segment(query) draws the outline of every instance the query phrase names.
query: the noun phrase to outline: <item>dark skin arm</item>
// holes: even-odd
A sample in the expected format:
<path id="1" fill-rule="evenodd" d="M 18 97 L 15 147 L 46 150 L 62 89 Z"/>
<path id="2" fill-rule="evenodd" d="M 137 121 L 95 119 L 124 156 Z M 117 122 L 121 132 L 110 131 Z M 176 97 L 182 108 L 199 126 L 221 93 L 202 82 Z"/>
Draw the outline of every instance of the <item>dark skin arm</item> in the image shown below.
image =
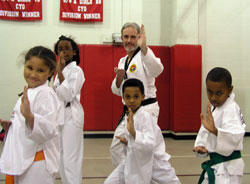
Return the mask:
<path id="1" fill-rule="evenodd" d="M 66 65 L 66 61 L 65 61 L 63 52 L 60 52 L 59 58 L 59 62 L 57 63 L 56 72 L 57 72 L 60 83 L 61 84 L 64 80 L 65 79 L 62 72 L 64 68 Z"/>

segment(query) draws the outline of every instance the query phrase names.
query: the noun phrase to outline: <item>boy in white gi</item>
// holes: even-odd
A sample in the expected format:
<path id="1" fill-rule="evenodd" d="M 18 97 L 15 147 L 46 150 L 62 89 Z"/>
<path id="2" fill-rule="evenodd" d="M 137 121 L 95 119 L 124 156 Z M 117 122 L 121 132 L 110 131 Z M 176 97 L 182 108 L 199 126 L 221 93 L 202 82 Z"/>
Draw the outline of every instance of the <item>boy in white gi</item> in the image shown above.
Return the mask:
<path id="1" fill-rule="evenodd" d="M 194 151 L 197 156 L 205 157 L 209 154 L 210 160 L 202 164 L 203 171 L 199 180 L 198 184 L 240 184 L 242 179 L 244 167 L 244 163 L 241 157 L 241 151 L 243 148 L 243 139 L 245 132 L 245 125 L 241 111 L 234 99 L 235 95 L 233 92 L 232 80 L 230 72 L 224 68 L 216 67 L 207 74 L 206 81 L 206 85 L 208 100 L 205 118 L 201 113 L 201 118 L 202 124 L 197 136 L 194 147 Z"/>
<path id="2" fill-rule="evenodd" d="M 60 148 L 59 131 L 59 125 L 64 123 L 64 116 L 62 106 L 53 89 L 49 87 L 48 82 L 54 73 L 56 65 L 56 55 L 50 50 L 41 46 L 37 46 L 29 50 L 25 56 L 24 73 L 24 77 L 28 85 L 24 87 L 24 91 L 22 95 L 18 100 L 13 111 L 10 121 L 4 120 L 0 120 L 1 124 L 5 130 L 7 136 L 4 145 L 0 161 L 0 171 L 6 175 L 6 183 L 19 184 L 53 184 L 54 182 L 55 176 L 59 169 Z"/>
<path id="3" fill-rule="evenodd" d="M 129 22 L 124 24 L 121 30 L 121 37 L 123 44 L 125 51 L 126 49 L 127 54 L 125 57 L 121 58 L 118 64 L 118 67 L 113 68 L 117 76 L 113 80 L 111 88 L 113 93 L 119 96 L 122 96 L 122 85 L 125 80 L 131 78 L 135 78 L 140 79 L 143 83 L 145 90 L 145 98 L 142 103 L 145 108 L 152 116 L 155 123 L 157 123 L 159 114 L 159 107 L 158 103 L 156 99 L 156 92 L 155 79 L 161 74 L 163 70 L 163 66 L 160 59 L 156 57 L 151 49 L 147 45 L 146 41 L 146 37 L 144 25 L 140 28 L 138 24 Z M 124 136 L 123 128 L 120 126 L 120 120 L 116 129 L 110 150 L 113 165 L 116 167 L 124 157 L 123 151 L 123 147 L 119 144 L 119 140 L 114 137 L 119 136 Z M 122 120 L 126 110 L 126 105 L 123 114 L 120 119 Z"/>
<path id="4" fill-rule="evenodd" d="M 61 143 L 62 145 L 61 156 L 60 173 L 62 180 L 64 184 L 82 184 L 82 175 L 83 153 L 83 134 L 84 116 L 84 112 L 80 100 L 81 89 L 82 89 L 85 79 L 83 71 L 78 65 L 80 61 L 79 49 L 76 43 L 73 39 L 69 37 L 61 36 L 57 42 L 54 49 L 59 58 L 58 64 L 56 69 L 57 73 L 54 83 L 54 88 L 58 96 L 64 107 L 65 119 L 65 123 L 62 129 Z"/>
<path id="5" fill-rule="evenodd" d="M 152 115 L 149 114 L 141 104 L 145 96 L 143 84 L 140 80 L 131 78 L 125 81 L 122 88 L 123 95 L 123 99 L 128 109 L 128 113 L 125 117 L 124 123 L 125 123 L 124 129 L 125 133 L 125 137 L 120 138 L 121 144 L 126 144 L 126 156 L 106 180 L 104 183 L 107 184 L 157 184 L 166 184 L 164 183 L 173 184 L 180 184 L 179 180 L 176 175 L 174 170 L 168 161 L 170 159 L 170 155 L 165 152 L 165 143 L 163 138 L 162 133 L 158 125 L 154 121 Z"/>

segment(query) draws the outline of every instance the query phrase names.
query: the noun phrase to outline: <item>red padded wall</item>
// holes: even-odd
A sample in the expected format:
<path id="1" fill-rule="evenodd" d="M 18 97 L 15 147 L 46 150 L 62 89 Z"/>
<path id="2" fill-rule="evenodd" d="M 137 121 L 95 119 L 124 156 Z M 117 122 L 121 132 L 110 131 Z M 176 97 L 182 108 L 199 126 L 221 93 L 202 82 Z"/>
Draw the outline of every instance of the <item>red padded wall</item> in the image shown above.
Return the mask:
<path id="1" fill-rule="evenodd" d="M 113 60 L 112 45 L 79 45 L 80 48 L 81 58 L 82 59 L 80 65 L 83 69 L 85 76 L 86 80 L 83 87 L 81 94 L 81 102 L 83 106 L 85 114 L 84 115 L 84 130 L 112 130 L 112 100 L 113 96 L 110 89 L 112 78 L 113 80 Z"/>
<path id="2" fill-rule="evenodd" d="M 122 109 L 121 97 L 114 95 L 111 90 L 111 85 L 112 81 L 115 76 L 113 69 L 116 65 L 117 66 L 120 58 L 127 54 L 122 46 L 102 45 L 79 45 L 80 51 L 81 62 L 79 66 L 83 68 L 86 80 L 81 93 L 81 102 L 84 108 L 85 114 L 85 121 L 84 130 L 113 130 L 116 128 Z M 160 114 L 158 123 L 163 130 L 169 129 L 169 69 L 170 63 L 169 58 L 169 52 L 170 48 L 163 46 L 151 46 L 150 48 L 152 49 L 157 57 L 160 57 L 164 66 L 164 70 L 162 74 L 157 78 L 156 83 L 158 91 L 157 92 L 157 98 L 159 102 L 160 108 Z"/>
<path id="3" fill-rule="evenodd" d="M 171 130 L 175 132 L 191 132 L 199 130 L 200 122 L 199 115 L 201 111 L 201 46 L 191 45 L 177 45 L 172 47 L 164 46 L 150 46 L 156 56 L 161 58 L 162 63 L 164 66 L 164 72 L 156 79 L 157 93 L 157 98 L 160 108 L 160 114 L 158 123 L 162 130 Z M 122 109 L 121 97 L 112 94 L 111 85 L 112 81 L 115 76 L 113 69 L 118 63 L 120 58 L 126 55 L 126 53 L 123 46 L 103 45 L 79 45 L 81 61 L 80 66 L 83 68 L 86 80 L 81 93 L 81 102 L 84 108 L 85 114 L 85 121 L 84 130 L 97 131 L 113 130 L 115 129 L 121 113 Z"/>
<path id="4" fill-rule="evenodd" d="M 201 111 L 201 45 L 176 45 L 171 47 L 171 51 L 170 55 L 171 59 L 170 68 L 170 129 L 175 132 L 195 132 L 199 130 L 200 124 L 200 120 L 199 116 Z"/>
<path id="5" fill-rule="evenodd" d="M 118 121 L 123 110 L 123 105 L 120 97 L 116 95 L 112 94 L 113 99 L 113 104 L 112 108 L 113 116 L 113 129 L 114 131 L 117 126 Z M 119 60 L 126 55 L 126 52 L 123 46 L 121 45 L 117 45 L 119 46 L 113 46 L 113 68 L 112 68 L 113 70 L 115 66 L 116 68 L 118 65 Z M 115 76 L 115 72 L 112 72 L 113 76 L 112 81 L 110 82 L 112 82 Z M 112 91 L 110 92 L 112 93 Z"/>
<path id="6" fill-rule="evenodd" d="M 151 46 L 150 48 L 152 49 L 154 53 L 157 57 L 161 58 L 161 61 L 164 67 L 164 69 L 162 73 L 158 76 L 156 80 L 157 94 L 157 99 L 160 107 L 160 111 L 158 120 L 158 124 L 162 130 L 169 130 L 170 128 L 170 122 L 169 124 L 170 116 L 169 106 L 170 100 L 169 102 L 170 90 L 169 91 L 170 83 L 170 47 L 166 46 Z"/>

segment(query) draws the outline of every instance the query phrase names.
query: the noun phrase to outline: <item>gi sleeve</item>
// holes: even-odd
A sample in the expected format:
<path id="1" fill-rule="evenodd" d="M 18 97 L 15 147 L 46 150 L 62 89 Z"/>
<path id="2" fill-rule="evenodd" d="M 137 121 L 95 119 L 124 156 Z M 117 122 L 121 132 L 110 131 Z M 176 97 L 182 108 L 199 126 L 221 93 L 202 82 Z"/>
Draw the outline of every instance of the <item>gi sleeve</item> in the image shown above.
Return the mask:
<path id="1" fill-rule="evenodd" d="M 27 124 L 26 133 L 29 138 L 33 140 L 39 144 L 42 144 L 47 141 L 54 137 L 54 136 L 58 134 L 58 129 L 59 123 L 57 117 L 59 115 L 61 119 L 65 117 L 63 117 L 63 113 L 62 114 L 58 114 L 58 112 L 62 112 L 58 110 L 62 109 L 58 100 L 55 95 L 49 94 L 52 92 L 40 91 L 37 95 L 35 99 L 35 103 L 34 103 L 32 112 L 34 115 L 34 125 L 32 131 L 31 129 Z"/>
<path id="2" fill-rule="evenodd" d="M 206 147 L 206 145 L 208 137 L 209 132 L 207 131 L 203 125 L 201 125 L 200 129 L 197 135 L 195 142 L 194 147 L 201 146 Z M 207 153 L 199 153 L 195 152 L 196 157 L 200 157 L 203 158 L 207 157 Z"/>
<path id="3" fill-rule="evenodd" d="M 115 77 L 112 82 L 111 87 L 112 93 L 118 95 L 118 96 L 122 96 L 121 91 L 121 89 L 122 83 L 119 88 L 116 86 L 116 77 Z M 121 58 L 118 64 L 118 69 L 124 69 L 125 58 Z"/>
<path id="4" fill-rule="evenodd" d="M 112 163 L 114 167 L 117 167 L 124 159 L 125 161 L 127 150 L 127 146 L 114 136 L 125 137 L 125 120 L 123 120 L 116 129 L 114 135 L 110 148 L 110 151 Z"/>
<path id="5" fill-rule="evenodd" d="M 135 129 L 136 133 L 135 139 L 128 131 L 126 127 L 126 134 L 129 135 L 128 138 L 128 147 L 142 153 L 143 154 L 152 154 L 153 151 L 155 146 L 155 137 L 153 129 L 153 124 L 151 123 L 154 123 L 151 117 L 150 117 L 148 113 L 147 116 L 143 117 L 140 118 L 140 121 L 138 125 L 138 130 L 137 128 Z"/>
<path id="6" fill-rule="evenodd" d="M 200 146 L 204 146 L 205 147 L 207 142 L 208 134 L 209 133 L 202 124 L 201 126 L 198 133 L 196 138 L 194 147 Z"/>
<path id="7" fill-rule="evenodd" d="M 235 150 L 241 150 L 242 148 L 242 143 L 245 132 L 245 123 L 241 121 L 241 114 L 239 110 L 235 109 L 236 107 L 225 110 L 222 119 L 222 125 L 220 128 L 216 128 L 218 129 L 217 142 L 216 152 L 217 152 L 223 155 L 228 156 Z"/>
<path id="8" fill-rule="evenodd" d="M 80 68 L 81 67 L 74 67 L 70 69 L 66 67 L 65 67 L 62 72 L 65 79 L 64 80 L 56 89 L 56 92 L 59 98 L 66 102 L 71 102 L 76 95 L 81 89 L 85 80 L 83 72 Z"/>
<path id="9" fill-rule="evenodd" d="M 112 93 L 117 95 L 120 96 L 121 96 L 121 92 L 120 88 L 119 89 L 116 85 L 116 77 L 115 77 L 112 83 L 111 87 Z M 123 85 L 119 86 L 121 87 Z"/>
<path id="10" fill-rule="evenodd" d="M 148 50 L 146 55 L 144 55 L 141 51 L 141 56 L 143 63 L 145 69 L 148 74 L 155 78 L 159 76 L 162 72 L 164 68 L 159 57 L 158 59 L 154 54 L 152 50 L 148 47 Z"/>

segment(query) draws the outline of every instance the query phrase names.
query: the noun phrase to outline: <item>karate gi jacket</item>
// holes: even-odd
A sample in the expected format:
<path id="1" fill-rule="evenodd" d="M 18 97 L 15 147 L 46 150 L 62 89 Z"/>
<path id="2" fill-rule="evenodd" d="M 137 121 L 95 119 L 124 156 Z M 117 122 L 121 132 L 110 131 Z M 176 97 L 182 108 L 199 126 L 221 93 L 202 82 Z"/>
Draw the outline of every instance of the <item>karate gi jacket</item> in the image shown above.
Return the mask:
<path id="1" fill-rule="evenodd" d="M 63 124 L 64 118 L 63 109 L 59 100 L 56 94 L 52 88 L 48 86 L 48 80 L 46 83 L 35 88 L 28 88 L 28 97 L 31 111 L 34 115 L 34 126 L 32 130 L 26 122 L 20 110 L 21 100 L 22 97 L 19 98 L 16 104 L 10 120 L 12 123 L 8 131 L 5 144 L 4 145 L 0 161 L 0 169 L 2 173 L 10 175 L 20 175 L 24 173 L 32 164 L 34 160 L 35 155 L 37 151 L 43 150 L 45 157 L 46 166 L 49 173 L 54 174 L 58 173 L 59 165 L 60 151 L 59 128 L 59 124 Z"/>
<path id="2" fill-rule="evenodd" d="M 218 129 L 218 135 L 216 136 L 205 129 L 203 125 L 201 127 L 196 138 L 195 147 L 199 146 L 203 146 L 207 149 L 209 153 L 211 152 L 215 152 L 225 156 L 231 155 L 233 151 L 238 150 L 240 151 L 243 150 L 243 140 L 245 132 L 245 128 L 246 126 L 240 108 L 234 100 L 235 94 L 231 93 L 230 97 L 226 100 L 222 106 L 216 107 L 212 114 L 216 128 Z M 231 161 L 225 162 L 212 166 L 216 170 L 216 174 L 225 174 L 227 171 L 229 175 L 237 175 L 242 176 L 244 169 L 244 163 L 242 158 L 238 159 L 232 160 Z"/>
<path id="3" fill-rule="evenodd" d="M 144 57 L 144 54 L 140 51 L 133 57 L 128 67 L 128 70 L 126 71 L 128 79 L 131 78 L 136 78 L 142 81 L 145 89 L 145 99 L 152 98 L 156 98 L 156 92 L 157 90 L 155 86 L 155 78 L 159 76 L 162 72 L 164 67 L 163 66 L 160 59 L 155 56 L 153 52 L 150 48 L 147 49 L 147 53 Z M 116 83 L 116 78 L 115 78 L 112 83 L 111 88 L 113 93 L 119 96 L 122 96 L 122 88 L 123 82 L 120 87 L 121 88 L 117 88 Z M 118 69 L 124 69 L 125 63 L 128 56 L 124 56 L 126 57 L 121 58 L 118 64 Z"/>
<path id="4" fill-rule="evenodd" d="M 133 116 L 134 120 L 134 126 L 136 133 L 135 139 L 128 131 L 125 127 L 125 137 L 128 141 L 126 152 L 126 156 L 125 160 L 120 163 L 125 164 L 124 173 L 125 183 L 132 184 L 132 183 L 141 184 L 149 184 L 152 178 L 152 171 L 154 160 L 164 160 L 168 161 L 171 157 L 165 151 L 165 143 L 160 129 L 148 112 L 144 108 L 146 107 L 141 106 Z M 125 117 L 125 121 L 127 125 L 127 117 Z"/>
<path id="5" fill-rule="evenodd" d="M 75 61 L 74 61 L 65 66 L 65 67 L 62 72 L 65 79 L 61 84 L 58 78 L 58 76 L 56 76 L 54 83 L 54 88 L 59 98 L 62 102 L 65 108 L 65 118 L 68 119 L 67 116 L 72 116 L 73 121 L 66 121 L 65 124 L 73 124 L 77 127 L 79 128 L 83 128 L 84 124 L 84 112 L 82 106 L 80 102 L 81 89 L 85 80 L 84 74 L 82 70 L 79 66 L 77 66 Z M 66 107 L 69 102 L 71 104 L 67 107 Z"/>

